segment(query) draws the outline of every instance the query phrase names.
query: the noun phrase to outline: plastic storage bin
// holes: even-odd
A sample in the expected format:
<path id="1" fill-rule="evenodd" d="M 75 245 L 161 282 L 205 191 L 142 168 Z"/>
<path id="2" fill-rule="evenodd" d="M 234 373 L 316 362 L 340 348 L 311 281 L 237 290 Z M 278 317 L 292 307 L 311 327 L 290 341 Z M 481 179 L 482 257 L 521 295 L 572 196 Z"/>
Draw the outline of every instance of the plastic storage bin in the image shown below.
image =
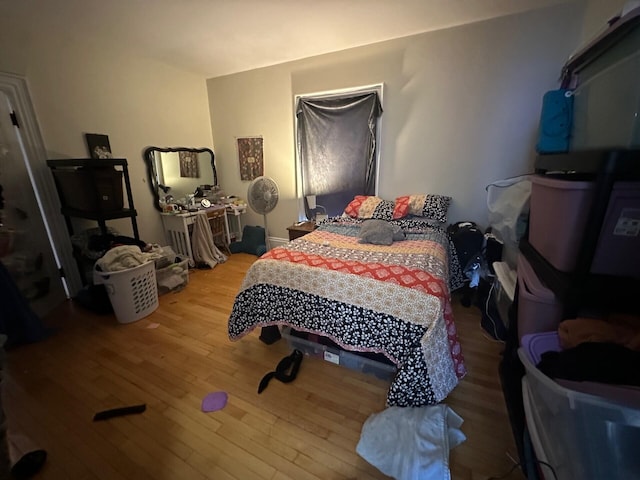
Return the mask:
<path id="1" fill-rule="evenodd" d="M 521 347 L 535 366 L 541 361 L 542 353 L 553 351 L 557 352 L 561 350 L 560 340 L 557 331 L 550 332 L 547 332 L 523 335 L 521 342 Z"/>
<path id="2" fill-rule="evenodd" d="M 529 237 L 529 243 L 559 271 L 570 272 L 575 269 L 595 191 L 595 182 L 589 182 L 565 180 L 538 175 L 532 177 L 532 186 Z M 640 248 L 640 182 L 616 182 L 613 187 L 604 220 L 601 226 L 597 246 L 590 269 L 590 273 L 633 277 L 640 278 L 640 257 L 636 253 Z"/>
<path id="3" fill-rule="evenodd" d="M 637 446 L 640 441 L 640 410 L 627 407 L 603 397 L 577 392 L 559 385 L 536 368 L 524 348 L 519 348 L 518 354 L 525 368 L 525 376 L 523 380 L 523 394 L 527 427 L 530 433 L 538 459 L 547 462 L 553 467 L 557 480 L 571 479 L 592 480 L 608 479 L 621 480 L 637 478 L 640 471 L 640 458 L 637 454 Z M 543 472 L 549 474 L 544 478 L 554 478 L 547 467 Z"/>
<path id="4" fill-rule="evenodd" d="M 281 334 L 292 349 L 297 349 L 301 351 L 306 355 L 323 359 L 329 362 L 347 367 L 347 368 L 376 376 L 377 378 L 390 381 L 395 376 L 396 370 L 395 366 L 373 360 L 348 351 L 343 350 L 308 340 L 291 334 L 291 329 L 288 327 L 283 327 Z"/>
<path id="5" fill-rule="evenodd" d="M 640 222 L 640 182 L 617 182 L 612 190 L 597 247 L 591 266 L 591 273 L 627 276 L 640 278 Z"/>
<path id="6" fill-rule="evenodd" d="M 594 182 L 563 180 L 537 175 L 531 177 L 532 187 L 530 202 L 529 235 L 529 242 L 542 256 L 558 270 L 569 272 L 574 270 L 589 213 L 593 200 L 595 189 Z"/>
<path id="7" fill-rule="evenodd" d="M 110 167 L 100 168 L 83 168 L 73 169 L 57 168 L 52 171 L 62 197 L 65 206 L 71 208 L 86 212 L 93 212 L 97 211 L 112 212 L 122 210 L 124 205 L 123 196 L 123 172 Z"/>
<path id="8" fill-rule="evenodd" d="M 519 287 L 518 300 L 518 337 L 521 343 L 524 335 L 541 332 L 554 331 L 562 319 L 563 306 L 552 291 L 542 283 L 529 263 L 521 253 L 518 257 L 518 283 Z"/>
<path id="9" fill-rule="evenodd" d="M 162 268 L 156 270 L 156 276 L 158 291 L 158 295 L 162 295 L 169 292 L 182 290 L 188 284 L 189 278 L 189 258 L 181 256 L 174 257 L 176 261 Z"/>
<path id="10" fill-rule="evenodd" d="M 151 261 L 126 270 L 111 272 L 101 272 L 94 269 L 94 284 L 104 284 L 116 317 L 119 323 L 130 323 L 145 317 L 157 309 L 159 304 L 154 262 Z"/>

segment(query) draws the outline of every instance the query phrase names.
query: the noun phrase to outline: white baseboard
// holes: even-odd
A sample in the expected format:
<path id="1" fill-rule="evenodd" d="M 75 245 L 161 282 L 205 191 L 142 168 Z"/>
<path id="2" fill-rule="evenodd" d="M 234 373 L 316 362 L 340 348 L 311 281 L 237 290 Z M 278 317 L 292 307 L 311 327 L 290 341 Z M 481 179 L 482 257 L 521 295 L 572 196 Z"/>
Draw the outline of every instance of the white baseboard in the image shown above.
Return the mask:
<path id="1" fill-rule="evenodd" d="M 269 241 L 270 245 L 271 248 L 275 248 L 283 245 L 289 242 L 289 240 L 283 238 L 273 237 L 269 237 Z"/>

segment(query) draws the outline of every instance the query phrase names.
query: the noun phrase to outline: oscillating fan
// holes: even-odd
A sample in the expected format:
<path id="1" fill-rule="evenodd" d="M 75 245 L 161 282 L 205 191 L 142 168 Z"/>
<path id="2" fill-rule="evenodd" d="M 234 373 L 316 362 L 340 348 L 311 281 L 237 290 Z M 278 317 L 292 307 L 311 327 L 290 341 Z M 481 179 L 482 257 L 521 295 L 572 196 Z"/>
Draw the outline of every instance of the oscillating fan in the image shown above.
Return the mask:
<path id="1" fill-rule="evenodd" d="M 254 179 L 249 185 L 247 195 L 247 200 L 250 208 L 257 213 L 262 214 L 264 218 L 265 238 L 267 251 L 270 247 L 269 242 L 269 235 L 267 225 L 267 214 L 273 210 L 277 204 L 279 195 L 278 191 L 278 187 L 274 180 L 268 177 L 261 176 Z"/>

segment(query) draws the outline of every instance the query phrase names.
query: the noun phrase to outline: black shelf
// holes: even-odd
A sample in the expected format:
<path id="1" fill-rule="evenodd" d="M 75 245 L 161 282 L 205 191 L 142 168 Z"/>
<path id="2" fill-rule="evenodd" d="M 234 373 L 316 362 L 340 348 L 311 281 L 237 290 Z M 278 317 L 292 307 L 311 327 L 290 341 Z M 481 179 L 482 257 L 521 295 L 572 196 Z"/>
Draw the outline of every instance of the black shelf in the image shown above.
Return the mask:
<path id="1" fill-rule="evenodd" d="M 63 195 L 58 185 L 58 191 L 61 204 L 61 212 L 65 219 L 69 233 L 73 236 L 73 227 L 70 218 L 79 218 L 93 220 L 97 221 L 101 230 L 102 234 L 107 234 L 106 221 L 115 219 L 130 218 L 134 237 L 138 241 L 139 235 L 136 218 L 137 212 L 134 206 L 128 170 L 128 163 L 126 159 L 92 159 L 82 158 L 80 159 L 53 159 L 47 160 L 47 164 L 52 170 L 61 169 L 73 170 L 81 168 L 86 170 L 89 169 L 99 169 L 120 167 L 122 171 L 126 194 L 128 207 L 114 210 L 110 209 L 106 210 L 100 207 L 100 202 L 98 202 L 98 207 L 92 210 L 87 210 L 70 207 L 66 204 Z"/>
<path id="2" fill-rule="evenodd" d="M 126 218 L 130 219 L 135 240 L 139 241 L 139 235 L 136 218 L 137 212 L 134 206 L 128 170 L 128 163 L 126 159 L 71 159 L 47 160 L 47 164 L 54 174 L 55 180 L 57 169 L 71 171 L 82 169 L 84 173 L 91 170 L 122 169 L 122 180 L 118 179 L 119 191 L 119 197 L 126 193 L 128 208 L 106 208 L 105 205 L 110 206 L 115 202 L 103 203 L 96 198 L 100 193 L 95 180 L 91 179 L 88 184 L 91 188 L 90 192 L 96 195 L 91 200 L 96 200 L 93 204 L 96 208 L 85 209 L 77 208 L 82 202 L 76 199 L 72 206 L 66 204 L 61 185 L 56 179 L 56 184 L 61 205 L 61 213 L 64 217 L 70 237 L 74 234 L 71 218 L 77 218 L 97 221 L 102 235 L 108 235 L 106 222 L 110 220 Z M 86 260 L 78 250 L 74 248 L 74 253 L 81 277 L 84 284 L 88 284 L 84 270 Z M 124 179 L 125 192 L 122 192 L 120 182 Z M 118 206 L 122 206 L 122 201 L 117 201 Z"/>
<path id="3" fill-rule="evenodd" d="M 82 158 L 78 159 L 53 159 L 47 160 L 47 164 L 50 168 L 65 167 L 85 167 L 94 168 L 119 166 L 126 167 L 128 164 L 127 159 L 118 159 L 114 158 L 110 159 L 103 159 Z"/>
<path id="4" fill-rule="evenodd" d="M 565 319 L 575 315 L 579 307 L 588 307 L 600 310 L 608 310 L 625 311 L 629 313 L 637 312 L 640 308 L 640 304 L 635 297 L 640 291 L 640 279 L 634 278 L 609 275 L 591 274 L 585 276 L 572 272 L 562 272 L 554 267 L 530 244 L 528 240 L 523 238 L 519 245 L 520 250 L 527 259 L 537 275 L 565 306 Z"/>
<path id="5" fill-rule="evenodd" d="M 541 174 L 556 175 L 573 175 L 577 177 L 582 176 L 596 180 L 598 176 L 603 177 L 610 176 L 617 180 L 640 180 L 640 149 L 588 149 L 559 154 L 542 154 L 537 156 L 535 163 L 535 172 Z"/>
<path id="6" fill-rule="evenodd" d="M 67 207 L 61 207 L 61 213 L 66 216 L 94 220 L 108 220 L 124 218 L 135 217 L 137 216 L 137 212 L 128 208 L 124 208 L 120 210 L 103 212 L 89 212 Z"/>

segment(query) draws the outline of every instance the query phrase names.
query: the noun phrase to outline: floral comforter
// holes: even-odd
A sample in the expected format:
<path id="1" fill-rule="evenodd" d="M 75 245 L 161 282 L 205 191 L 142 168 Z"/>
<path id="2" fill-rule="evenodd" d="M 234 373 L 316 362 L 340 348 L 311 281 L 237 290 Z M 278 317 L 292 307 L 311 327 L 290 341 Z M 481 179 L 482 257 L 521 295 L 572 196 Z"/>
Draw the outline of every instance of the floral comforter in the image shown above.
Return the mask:
<path id="1" fill-rule="evenodd" d="M 254 263 L 248 271 L 233 306 L 228 325 L 230 339 L 237 340 L 257 327 L 273 325 L 287 325 L 297 330 L 323 335 L 348 350 L 381 353 L 394 362 L 398 370 L 387 395 L 387 406 L 420 406 L 438 403 L 446 397 L 466 372 L 450 304 L 450 291 L 461 285 L 462 277 L 453 246 L 442 228 L 414 220 L 398 220 L 393 222 L 401 226 L 407 238 L 387 246 L 358 243 L 360 220 L 338 217 L 326 222 L 313 232 L 267 252 Z"/>

